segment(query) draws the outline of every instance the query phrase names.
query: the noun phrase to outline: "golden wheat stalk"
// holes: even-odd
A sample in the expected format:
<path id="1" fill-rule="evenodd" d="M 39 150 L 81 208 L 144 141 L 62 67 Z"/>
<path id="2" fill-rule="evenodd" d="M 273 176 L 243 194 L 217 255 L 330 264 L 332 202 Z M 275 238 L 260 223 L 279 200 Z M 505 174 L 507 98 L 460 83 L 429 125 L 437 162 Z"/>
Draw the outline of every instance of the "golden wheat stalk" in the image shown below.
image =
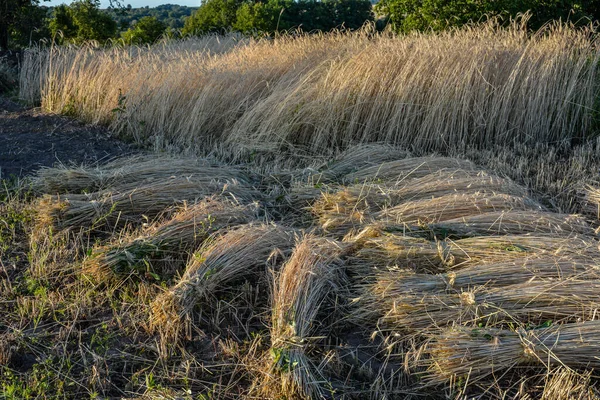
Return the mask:
<path id="1" fill-rule="evenodd" d="M 344 251 L 344 245 L 330 240 L 308 236 L 301 240 L 275 280 L 271 324 L 271 353 L 273 357 L 273 368 L 280 374 L 283 393 L 299 393 L 308 398 L 322 397 L 326 392 L 326 379 L 309 356 L 309 352 L 314 345 L 316 338 L 327 334 L 326 320 L 331 318 L 331 314 L 335 309 L 336 298 L 345 285 L 340 257 Z"/>
<path id="2" fill-rule="evenodd" d="M 161 280 L 170 278 L 186 262 L 190 252 L 198 247 L 213 233 L 225 228 L 248 223 L 257 218 L 257 205 L 242 206 L 217 197 L 211 197 L 191 206 L 184 207 L 176 212 L 172 218 L 145 229 L 141 234 L 128 236 L 119 239 L 115 242 L 95 247 L 89 257 L 83 262 L 82 269 L 85 274 L 93 276 L 96 280 L 103 281 L 138 273 L 149 272 L 157 275 Z"/>
<path id="3" fill-rule="evenodd" d="M 545 329 L 534 329 L 526 330 L 521 328 L 513 331 L 495 329 L 456 327 L 445 330 L 436 336 L 428 346 L 426 351 L 430 358 L 425 363 L 428 367 L 428 379 L 432 382 L 443 382 L 453 376 L 469 376 L 472 382 L 519 365 L 564 366 L 576 369 L 596 369 L 600 367 L 600 362 L 597 356 L 600 351 L 600 341 L 597 336 L 600 332 L 600 321 L 586 321 L 553 326 Z"/>
<path id="4" fill-rule="evenodd" d="M 152 305 L 151 325 L 152 329 L 159 331 L 165 340 L 177 337 L 181 331 L 183 324 L 197 304 L 205 304 L 210 307 L 211 297 L 215 295 L 216 291 L 236 282 L 241 282 L 267 273 L 270 261 L 290 252 L 294 245 L 296 234 L 293 230 L 276 225 L 246 224 L 230 230 L 217 236 L 211 241 L 204 244 L 196 251 L 186 267 L 185 272 L 177 284 L 157 298 Z"/>

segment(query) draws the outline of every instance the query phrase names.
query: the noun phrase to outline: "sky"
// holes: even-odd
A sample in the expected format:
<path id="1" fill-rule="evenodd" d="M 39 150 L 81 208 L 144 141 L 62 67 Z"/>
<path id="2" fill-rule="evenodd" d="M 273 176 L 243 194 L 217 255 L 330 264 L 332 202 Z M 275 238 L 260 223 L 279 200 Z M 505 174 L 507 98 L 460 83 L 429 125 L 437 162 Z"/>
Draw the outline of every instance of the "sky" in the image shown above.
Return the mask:
<path id="1" fill-rule="evenodd" d="M 196 7 L 200 6 L 200 0 L 121 0 L 124 5 L 131 4 L 132 7 L 136 8 L 148 6 L 153 7 L 164 4 L 175 4 Z M 47 6 L 54 6 L 65 3 L 69 5 L 72 0 L 52 0 L 50 1 L 40 1 L 40 4 Z M 101 8 L 106 8 L 109 4 L 109 0 L 101 0 Z"/>

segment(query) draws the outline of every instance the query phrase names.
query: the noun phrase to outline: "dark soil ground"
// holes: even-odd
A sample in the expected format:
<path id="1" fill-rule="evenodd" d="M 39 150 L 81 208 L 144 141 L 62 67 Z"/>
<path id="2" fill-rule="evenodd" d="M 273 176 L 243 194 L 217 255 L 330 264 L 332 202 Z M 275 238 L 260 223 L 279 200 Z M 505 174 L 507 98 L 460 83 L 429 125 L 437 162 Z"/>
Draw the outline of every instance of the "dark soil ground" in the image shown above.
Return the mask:
<path id="1" fill-rule="evenodd" d="M 38 109 L 27 109 L 12 101 L 0 96 L 0 178 L 8 178 L 12 176 L 21 177 L 32 173 L 44 166 L 52 166 L 58 163 L 68 164 L 87 165 L 109 160 L 115 157 L 134 153 L 139 151 L 132 146 L 113 138 L 105 128 L 87 125 L 72 119 L 61 116 L 44 114 Z"/>

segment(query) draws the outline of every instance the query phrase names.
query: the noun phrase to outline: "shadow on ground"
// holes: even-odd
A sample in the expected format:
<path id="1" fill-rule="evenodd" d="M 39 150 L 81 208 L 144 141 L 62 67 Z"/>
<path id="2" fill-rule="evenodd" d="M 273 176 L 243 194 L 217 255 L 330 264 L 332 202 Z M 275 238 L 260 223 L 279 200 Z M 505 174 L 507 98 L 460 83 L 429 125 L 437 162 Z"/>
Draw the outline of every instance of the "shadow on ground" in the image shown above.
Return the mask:
<path id="1" fill-rule="evenodd" d="M 139 152 L 135 148 L 112 137 L 106 129 L 101 127 L 86 125 L 74 120 L 61 116 L 44 114 L 38 109 L 27 109 L 5 98 L 0 97 L 0 178 L 7 178 L 11 176 L 23 176 L 31 173 L 44 166 L 52 166 L 58 163 L 69 164 L 93 164 L 100 161 L 105 161 L 120 156 Z"/>

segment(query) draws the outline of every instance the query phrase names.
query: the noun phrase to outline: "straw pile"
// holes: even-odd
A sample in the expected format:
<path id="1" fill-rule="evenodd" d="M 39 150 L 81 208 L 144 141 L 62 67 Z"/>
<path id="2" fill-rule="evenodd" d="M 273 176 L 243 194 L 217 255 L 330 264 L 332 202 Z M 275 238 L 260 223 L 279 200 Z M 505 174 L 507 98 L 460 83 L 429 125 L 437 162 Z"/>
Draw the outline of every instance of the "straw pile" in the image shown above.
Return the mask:
<path id="1" fill-rule="evenodd" d="M 526 330 L 521 328 L 514 331 L 494 329 L 485 329 L 462 327 L 451 328 L 436 336 L 427 347 L 428 359 L 424 361 L 428 368 L 428 378 L 435 383 L 441 383 L 454 376 L 472 376 L 468 379 L 473 381 L 519 365 L 540 365 L 548 368 L 552 366 L 564 366 L 577 369 L 600 368 L 600 321 L 588 321 L 579 323 L 571 323 L 540 329 Z"/>
<path id="2" fill-rule="evenodd" d="M 540 211 L 516 211 L 512 210 L 491 212 L 477 215 L 472 215 L 430 224 L 425 229 L 437 236 L 464 237 L 474 236 L 512 234 L 512 235 L 532 233 L 537 234 L 548 234 L 566 237 L 576 234 L 594 236 L 594 231 L 584 218 L 577 215 L 555 213 Z M 395 228 L 405 230 L 405 225 Z M 393 225 L 388 224 L 388 229 L 394 229 Z"/>
<path id="3" fill-rule="evenodd" d="M 63 165 L 57 167 L 40 169 L 32 181 L 34 190 L 40 193 L 58 194 L 73 193 L 89 193 L 108 189 L 116 186 L 121 187 L 128 185 L 138 186 L 141 182 L 161 180 L 175 176 L 183 177 L 188 176 L 205 176 L 215 180 L 235 180 L 243 182 L 248 180 L 239 169 L 217 163 L 206 159 L 160 156 L 154 155 L 150 156 L 138 156 L 122 158 L 113 161 L 100 167 L 67 167 Z"/>
<path id="4" fill-rule="evenodd" d="M 301 240 L 275 280 L 271 332 L 271 353 L 273 357 L 273 368 L 281 374 L 282 393 L 298 393 L 308 398 L 323 398 L 325 389 L 324 384 L 326 380 L 308 355 L 319 337 L 327 334 L 326 324 L 335 310 L 336 298 L 345 285 L 340 256 L 344 250 L 342 244 L 320 238 L 306 237 Z"/>
<path id="5" fill-rule="evenodd" d="M 188 264 L 184 274 L 177 284 L 153 302 L 152 307 L 151 325 L 153 329 L 158 330 L 164 338 L 176 337 L 180 333 L 183 323 L 196 305 L 202 302 L 208 302 L 217 291 L 266 273 L 270 260 L 274 263 L 280 255 L 290 253 L 295 241 L 295 231 L 276 225 L 247 224 L 231 230 L 202 245 Z"/>
<path id="6" fill-rule="evenodd" d="M 235 204 L 230 201 L 216 197 L 211 197 L 191 206 L 181 208 L 171 219 L 154 225 L 150 228 L 144 230 L 141 235 L 134 237 L 130 236 L 113 243 L 94 248 L 92 254 L 84 261 L 83 269 L 86 274 L 93 276 L 102 281 L 113 277 L 138 273 L 149 273 L 156 274 L 162 279 L 167 279 L 185 263 L 189 252 L 195 249 L 211 234 L 225 228 L 248 223 L 257 217 L 257 205 L 250 205 L 244 206 Z"/>
<path id="7" fill-rule="evenodd" d="M 480 172 L 476 174 L 461 170 L 443 170 L 406 182 L 392 186 L 370 183 L 348 186 L 333 194 L 324 194 L 322 199 L 315 206 L 315 211 L 318 215 L 337 210 L 342 214 L 344 210 L 355 209 L 376 212 L 388 207 L 393 207 L 408 201 L 424 200 L 459 193 L 464 195 L 482 193 L 494 194 L 498 193 L 516 196 L 527 197 L 527 191 L 522 187 L 510 181 Z"/>
<path id="8" fill-rule="evenodd" d="M 96 229 L 121 227 L 129 223 L 139 224 L 143 221 L 152 220 L 169 208 L 186 203 L 192 203 L 207 196 L 219 194 L 244 203 L 248 203 L 260 198 L 259 194 L 251 188 L 236 181 L 227 182 L 215 180 L 211 176 L 174 177 L 145 183 L 130 189 L 126 184 L 124 189 L 116 187 L 112 190 L 97 192 L 87 195 L 46 196 L 39 204 L 40 220 L 52 223 L 59 228 L 76 227 L 82 227 Z"/>
<path id="9" fill-rule="evenodd" d="M 454 170 L 460 169 L 467 171 L 476 171 L 475 165 L 469 161 L 445 157 L 417 157 L 386 162 L 359 169 L 355 172 L 347 174 L 342 180 L 346 183 L 360 183 L 373 180 L 388 182 L 397 184 L 405 180 L 421 178 L 432 173 L 447 169 Z"/>
<path id="10" fill-rule="evenodd" d="M 375 232 L 377 236 L 364 239 L 361 243 L 360 248 L 352 257 L 352 264 L 368 268 L 372 265 L 408 269 L 418 272 L 440 273 L 458 269 L 481 263 L 492 263 L 533 256 L 539 257 L 546 256 L 575 256 L 600 257 L 597 245 L 594 241 L 577 238 L 570 238 L 546 236 L 517 235 L 499 236 L 487 236 L 468 238 L 457 240 L 448 239 L 432 241 L 405 236 Z"/>

